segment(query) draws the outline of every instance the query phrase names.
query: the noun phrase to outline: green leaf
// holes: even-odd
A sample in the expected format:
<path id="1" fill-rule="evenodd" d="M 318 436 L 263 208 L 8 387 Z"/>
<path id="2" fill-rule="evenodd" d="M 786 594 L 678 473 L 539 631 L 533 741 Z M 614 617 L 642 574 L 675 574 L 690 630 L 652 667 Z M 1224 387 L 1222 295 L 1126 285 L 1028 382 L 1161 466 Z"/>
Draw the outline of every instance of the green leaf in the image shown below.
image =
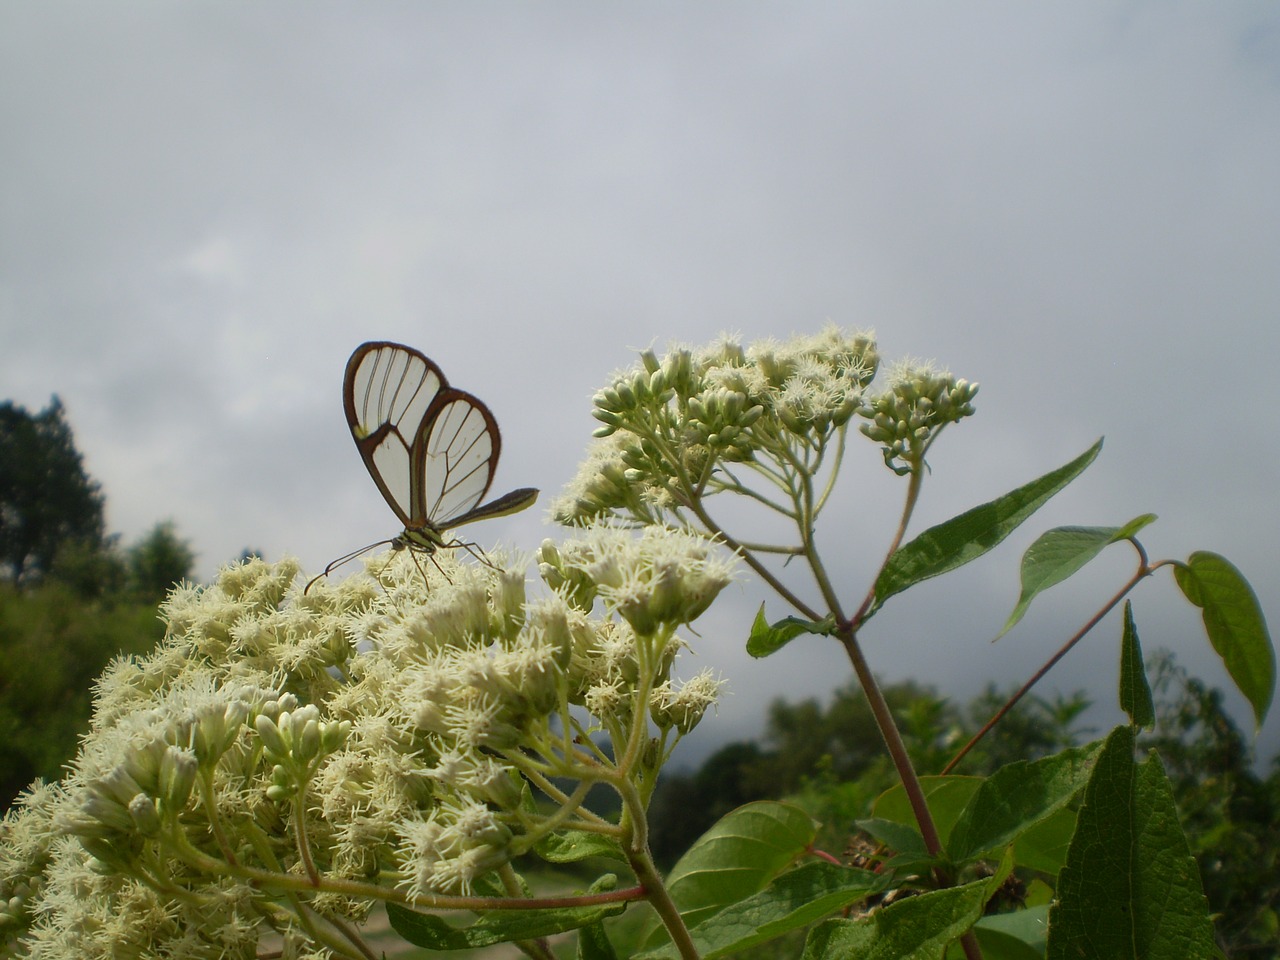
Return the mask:
<path id="1" fill-rule="evenodd" d="M 626 862 L 626 857 L 617 841 L 612 838 L 586 831 L 574 830 L 566 830 L 562 832 L 549 835 L 537 843 L 534 849 L 538 856 L 551 863 L 564 863 L 575 862 L 592 857 L 600 857 Z"/>
<path id="2" fill-rule="evenodd" d="M 1014 844 L 1014 861 L 1017 866 L 1039 871 L 1054 878 L 1065 862 L 1076 824 L 1076 813 L 1071 809 L 1061 809 L 1033 826 L 1017 838 Z"/>
<path id="3" fill-rule="evenodd" d="M 877 579 L 872 613 L 879 609 L 888 598 L 923 580 L 934 577 L 966 564 L 994 548 L 1033 513 L 1091 464 L 1101 450 L 1102 442 L 1101 438 L 1091 448 L 1071 462 L 992 501 L 983 504 L 927 530 L 892 554 Z"/>
<path id="4" fill-rule="evenodd" d="M 618 960 L 617 954 L 604 929 L 603 917 L 580 928 L 577 937 L 577 960 Z M 607 875 L 596 880 L 589 889 L 589 893 L 605 892 L 616 888 L 617 876 Z"/>
<path id="5" fill-rule="evenodd" d="M 671 870 L 666 881 L 669 892 L 688 926 L 692 927 L 727 906 L 759 892 L 779 873 L 803 854 L 816 837 L 816 825 L 807 813 L 793 805 L 770 801 L 748 803 L 728 813 L 697 840 Z M 646 947 L 665 937 L 665 929 L 659 927 L 647 940 Z"/>
<path id="6" fill-rule="evenodd" d="M 764 615 L 765 606 L 763 602 L 752 625 L 746 651 L 753 657 L 762 658 L 776 652 L 796 637 L 803 634 L 831 635 L 835 630 L 835 619 L 829 616 L 820 621 L 813 621 L 790 616 L 773 624 L 768 623 Z"/>
<path id="7" fill-rule="evenodd" d="M 1086 784 L 1099 750 L 1097 743 L 1085 747 L 1069 749 L 1033 762 L 1018 761 L 1005 765 L 983 781 L 951 829 L 946 848 L 952 860 L 959 863 L 978 858 L 994 850 L 1006 847 L 1033 826 L 1067 805 Z"/>
<path id="8" fill-rule="evenodd" d="M 1275 687 L 1275 654 L 1263 614 L 1255 594 L 1241 572 L 1224 558 L 1214 553 L 1199 551 L 1189 556 L 1187 564 L 1175 566 L 1175 579 L 1186 597 L 1195 605 L 1202 608 L 1205 627 L 1212 646 L 1222 659 L 1230 676 L 1251 704 L 1257 726 L 1261 727 L 1272 700 Z"/>
<path id="9" fill-rule="evenodd" d="M 1043 959 L 1048 927 L 1048 904 L 1006 913 L 986 915 L 975 924 L 974 931 L 977 935 L 985 960 L 1012 960 L 1023 957 Z M 1007 937 L 1022 945 L 1022 949 L 1015 949 L 1006 942 L 995 939 L 995 933 Z"/>
<path id="10" fill-rule="evenodd" d="M 435 950 L 452 950 L 476 948 L 517 940 L 532 940 L 579 928 L 621 913 L 626 904 L 613 904 L 528 910 L 496 910 L 485 913 L 479 920 L 467 927 L 455 927 L 438 915 L 419 913 L 394 903 L 388 903 L 387 910 L 392 926 L 399 935 L 410 943 Z"/>
<path id="11" fill-rule="evenodd" d="M 1156 720 L 1151 691 L 1145 672 L 1144 662 L 1130 601 L 1126 601 L 1124 608 L 1124 622 L 1122 638 L 1119 698 L 1121 707 L 1129 717 L 1130 723 L 1139 728 L 1151 728 Z"/>
<path id="12" fill-rule="evenodd" d="M 952 827 L 983 782 L 981 778 L 966 776 L 926 776 L 920 778 L 921 787 L 944 849 L 947 845 Z M 903 787 L 899 784 L 882 793 L 874 802 L 873 811 L 875 817 L 917 827 L 918 825 Z"/>
<path id="13" fill-rule="evenodd" d="M 690 933 L 702 959 L 709 960 L 730 955 L 775 938 L 791 930 L 811 924 L 851 903 L 861 900 L 885 888 L 887 879 L 868 871 L 849 868 L 823 861 L 812 861 L 780 875 L 763 891 L 727 907 L 699 923 Z M 678 956 L 675 946 L 668 944 L 661 948 L 638 956 L 633 960 L 664 960 Z"/>
<path id="14" fill-rule="evenodd" d="M 927 850 L 922 836 L 918 827 L 914 822 L 907 824 L 892 820 L 877 818 L 870 818 L 855 821 L 855 826 L 896 853 L 908 854 L 922 857 L 927 855 Z"/>
<path id="15" fill-rule="evenodd" d="M 984 923 L 991 917 L 983 917 L 975 925 L 972 931 L 975 935 L 984 960 L 1043 960 L 1043 949 L 1038 950 L 1027 942 L 1000 929 L 991 927 Z M 948 948 L 945 954 L 946 960 L 966 960 L 961 943 L 954 942 Z M 998 916 L 1011 916 L 1009 913 Z"/>
<path id="16" fill-rule="evenodd" d="M 981 916 L 985 905 L 1012 869 L 1007 855 L 995 875 L 977 882 L 906 898 L 858 920 L 831 919 L 811 930 L 801 960 L 846 960 L 855 956 L 859 960 L 940 960 L 948 944 L 963 935 Z"/>
<path id="17" fill-rule="evenodd" d="M 1055 528 L 1044 533 L 1024 553 L 1021 566 L 1022 591 L 1019 600 L 997 637 L 1001 637 L 1020 621 L 1036 596 L 1066 579 L 1083 567 L 1109 545 L 1127 540 L 1157 518 L 1154 514 L 1143 514 L 1121 527 L 1088 527 L 1072 526 Z"/>
<path id="18" fill-rule="evenodd" d="M 1133 762 L 1134 730 L 1128 725 L 1115 728 L 1106 740 L 1086 788 L 1068 858 L 1058 878 L 1057 898 L 1050 912 L 1047 960 L 1155 960 L 1176 957 L 1180 960 L 1207 960 L 1217 955 L 1211 923 L 1196 864 L 1181 828 L 1169 783 L 1155 753 L 1140 765 Z"/>
<path id="19" fill-rule="evenodd" d="M 618 956 L 604 929 L 602 922 L 594 922 L 580 929 L 578 934 L 577 955 L 577 960 L 618 960 Z"/>

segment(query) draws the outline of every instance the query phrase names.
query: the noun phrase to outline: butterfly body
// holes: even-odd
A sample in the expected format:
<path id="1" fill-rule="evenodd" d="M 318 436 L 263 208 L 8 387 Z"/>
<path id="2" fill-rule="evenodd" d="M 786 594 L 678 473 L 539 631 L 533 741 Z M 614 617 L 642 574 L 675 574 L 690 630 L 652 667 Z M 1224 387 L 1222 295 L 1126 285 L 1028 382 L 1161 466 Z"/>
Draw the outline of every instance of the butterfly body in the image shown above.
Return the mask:
<path id="1" fill-rule="evenodd" d="M 446 532 L 460 525 L 525 509 L 535 501 L 539 491 L 523 487 L 482 505 L 496 471 L 502 441 L 497 424 L 487 407 L 473 395 L 450 386 L 441 369 L 421 352 L 400 344 L 378 340 L 358 346 L 347 363 L 343 392 L 345 414 L 360 455 L 385 500 L 402 523 L 403 530 L 392 542 L 396 548 L 410 547 L 430 554 L 447 545 Z"/>

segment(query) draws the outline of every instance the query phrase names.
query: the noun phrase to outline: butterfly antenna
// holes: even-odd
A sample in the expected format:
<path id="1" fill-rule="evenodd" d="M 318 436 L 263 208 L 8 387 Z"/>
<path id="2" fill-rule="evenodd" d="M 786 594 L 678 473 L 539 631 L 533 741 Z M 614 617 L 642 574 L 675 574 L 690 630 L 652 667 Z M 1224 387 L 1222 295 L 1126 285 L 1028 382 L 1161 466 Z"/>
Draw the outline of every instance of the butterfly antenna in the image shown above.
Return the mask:
<path id="1" fill-rule="evenodd" d="M 377 547 L 392 542 L 387 540 L 382 540 L 368 545 L 351 552 L 329 563 L 322 572 L 310 580 L 304 588 L 304 596 L 308 593 L 311 586 L 321 579 L 328 577 L 332 571 Z"/>

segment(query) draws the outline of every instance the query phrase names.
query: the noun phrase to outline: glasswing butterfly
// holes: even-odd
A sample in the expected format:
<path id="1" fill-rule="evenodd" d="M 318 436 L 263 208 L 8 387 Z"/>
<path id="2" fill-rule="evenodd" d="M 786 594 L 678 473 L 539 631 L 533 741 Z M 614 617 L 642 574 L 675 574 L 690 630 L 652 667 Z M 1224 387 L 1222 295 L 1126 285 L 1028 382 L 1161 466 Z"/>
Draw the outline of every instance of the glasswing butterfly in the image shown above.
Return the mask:
<path id="1" fill-rule="evenodd" d="M 482 504 L 496 471 L 501 445 L 500 431 L 491 412 L 477 397 L 452 387 L 438 366 L 418 350 L 398 343 L 379 341 L 361 344 L 350 357 L 342 386 L 345 416 L 363 462 L 389 506 L 403 525 L 403 531 L 390 541 L 396 549 L 410 547 L 431 554 L 445 546 L 461 546 L 444 535 L 452 528 L 483 519 L 515 513 L 533 504 L 540 491 L 523 487 Z M 325 572 L 359 554 L 361 550 L 332 563 Z"/>

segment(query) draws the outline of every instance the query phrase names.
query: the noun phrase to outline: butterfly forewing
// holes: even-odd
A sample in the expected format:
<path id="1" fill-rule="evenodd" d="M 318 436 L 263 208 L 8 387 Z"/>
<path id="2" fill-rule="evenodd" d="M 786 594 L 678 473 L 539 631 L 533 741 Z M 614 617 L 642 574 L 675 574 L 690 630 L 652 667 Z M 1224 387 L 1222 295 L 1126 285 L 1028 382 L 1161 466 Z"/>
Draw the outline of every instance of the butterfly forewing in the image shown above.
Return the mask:
<path id="1" fill-rule="evenodd" d="M 428 419 L 426 433 L 420 438 L 423 445 L 423 490 L 425 515 L 435 526 L 443 528 L 467 522 L 470 513 L 483 498 L 493 479 L 500 450 L 500 435 L 491 413 L 478 399 L 461 391 L 448 390 L 441 395 L 438 406 Z"/>
<path id="2" fill-rule="evenodd" d="M 344 383 L 344 406 L 349 426 L 366 466 L 388 503 L 406 527 L 411 525 L 414 512 L 415 487 L 412 451 L 432 404 L 446 385 L 443 374 L 430 360 L 415 351 L 392 342 L 365 343 L 354 352 L 348 363 Z"/>

